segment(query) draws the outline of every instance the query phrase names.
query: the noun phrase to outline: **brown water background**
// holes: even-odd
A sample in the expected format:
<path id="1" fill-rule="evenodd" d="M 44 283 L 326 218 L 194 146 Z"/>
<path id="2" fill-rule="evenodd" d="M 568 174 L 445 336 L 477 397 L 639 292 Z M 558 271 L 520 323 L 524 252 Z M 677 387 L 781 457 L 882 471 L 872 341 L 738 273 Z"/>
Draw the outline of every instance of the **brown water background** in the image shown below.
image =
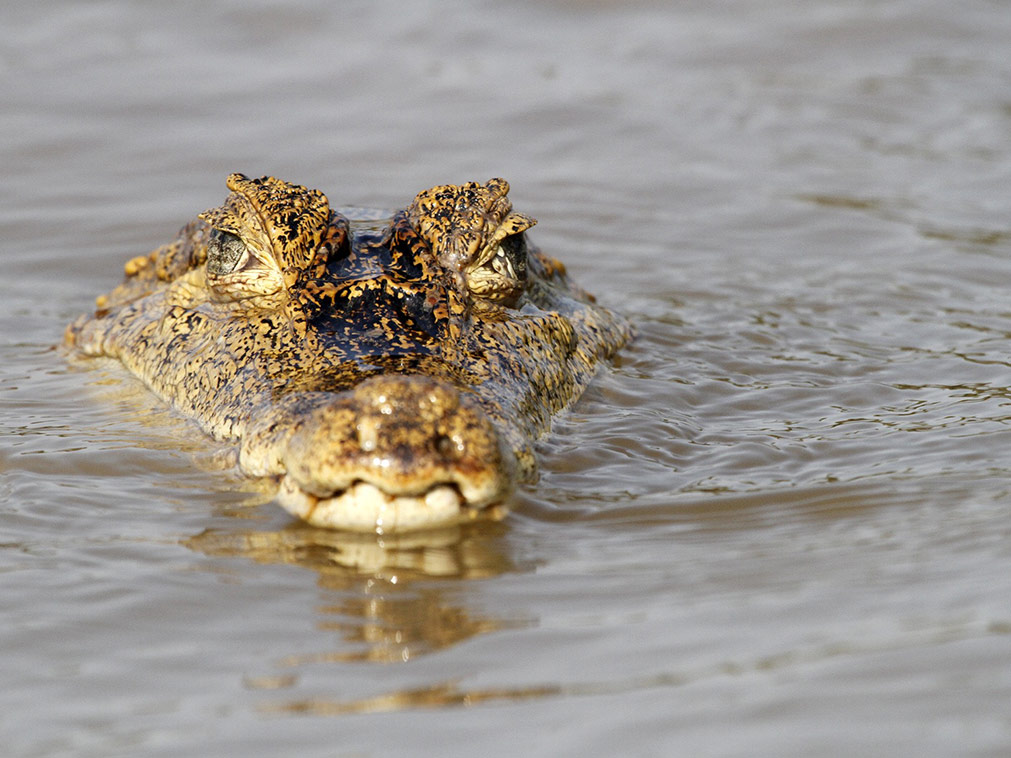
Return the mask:
<path id="1" fill-rule="evenodd" d="M 1002 0 L 882 0 L 703 2 L 106 2 L 7 3 L 0 13 L 0 746 L 3 756 L 919 756 L 1011 756 L 1011 11 Z M 399 208 L 430 184 L 506 176 L 517 208 L 540 219 L 533 238 L 568 264 L 577 281 L 635 320 L 640 336 L 543 443 L 543 475 L 505 523 L 394 542 L 350 537 L 297 526 L 250 483 L 216 465 L 216 449 L 109 365 L 71 366 L 53 349 L 65 325 L 119 278 L 123 261 L 166 241 L 197 212 L 220 203 L 230 171 L 269 174 L 323 189 L 335 203 Z"/>

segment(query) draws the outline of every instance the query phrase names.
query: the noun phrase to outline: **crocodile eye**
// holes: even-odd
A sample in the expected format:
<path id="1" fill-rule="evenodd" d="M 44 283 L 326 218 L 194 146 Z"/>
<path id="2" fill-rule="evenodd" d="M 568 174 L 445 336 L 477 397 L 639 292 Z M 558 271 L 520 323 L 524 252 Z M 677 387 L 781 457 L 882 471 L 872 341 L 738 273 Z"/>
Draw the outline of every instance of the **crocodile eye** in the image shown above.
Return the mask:
<path id="1" fill-rule="evenodd" d="M 249 257 L 246 246 L 238 236 L 229 232 L 213 230 L 209 237 L 207 245 L 207 274 L 220 277 L 242 269 Z"/>
<path id="2" fill-rule="evenodd" d="M 527 275 L 527 247 L 522 234 L 516 234 L 505 238 L 495 247 L 490 258 L 478 267 L 467 272 L 467 284 L 472 293 L 478 296 L 507 307 L 514 307 L 519 301 L 526 287 Z"/>
<path id="3" fill-rule="evenodd" d="M 501 243 L 495 256 L 491 262 L 496 271 L 513 279 L 524 285 L 527 277 L 527 248 L 524 234 L 520 233 L 506 237 Z"/>

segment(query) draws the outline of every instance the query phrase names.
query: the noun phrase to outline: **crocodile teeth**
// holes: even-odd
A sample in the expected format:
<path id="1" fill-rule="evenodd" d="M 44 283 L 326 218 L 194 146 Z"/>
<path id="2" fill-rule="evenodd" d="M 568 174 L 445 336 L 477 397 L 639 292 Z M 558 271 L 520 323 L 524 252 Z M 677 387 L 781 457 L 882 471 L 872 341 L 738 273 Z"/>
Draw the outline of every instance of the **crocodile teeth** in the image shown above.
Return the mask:
<path id="1" fill-rule="evenodd" d="M 382 533 L 392 531 L 456 523 L 475 518 L 481 511 L 467 506 L 458 488 L 447 484 L 436 485 L 421 495 L 389 495 L 371 483 L 357 481 L 346 489 L 327 497 L 318 497 L 300 488 L 286 475 L 280 483 L 278 500 L 286 510 L 316 526 Z M 483 510 L 494 519 L 501 518 L 506 513 L 503 506 Z"/>

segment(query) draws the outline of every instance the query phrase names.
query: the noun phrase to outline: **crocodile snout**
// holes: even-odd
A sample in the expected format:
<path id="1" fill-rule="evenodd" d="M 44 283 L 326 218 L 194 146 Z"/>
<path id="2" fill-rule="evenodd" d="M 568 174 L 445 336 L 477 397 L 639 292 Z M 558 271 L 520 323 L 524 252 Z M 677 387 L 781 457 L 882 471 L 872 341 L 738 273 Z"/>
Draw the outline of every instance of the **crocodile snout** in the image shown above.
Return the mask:
<path id="1" fill-rule="evenodd" d="M 323 402 L 316 392 L 314 406 L 300 418 L 280 457 L 284 470 L 279 497 L 282 506 L 314 525 L 373 531 L 433 526 L 473 518 L 483 511 L 504 512 L 503 500 L 509 495 L 517 466 L 513 455 L 483 411 L 470 398 L 443 381 L 422 375 L 389 375 L 370 378 L 348 392 Z"/>

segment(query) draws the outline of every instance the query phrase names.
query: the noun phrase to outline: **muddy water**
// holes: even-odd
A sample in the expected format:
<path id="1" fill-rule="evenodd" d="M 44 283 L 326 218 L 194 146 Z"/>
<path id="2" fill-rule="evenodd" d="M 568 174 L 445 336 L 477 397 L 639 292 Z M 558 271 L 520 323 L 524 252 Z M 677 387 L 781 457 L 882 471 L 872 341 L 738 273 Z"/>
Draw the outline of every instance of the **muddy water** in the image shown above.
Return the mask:
<path id="1" fill-rule="evenodd" d="M 319 756 L 442 755 L 997 756 L 1011 754 L 1011 306 L 1011 57 L 1011 18 L 1001 2 L 882 1 L 705 3 L 395 3 L 110 3 L 45 2 L 6 9 L 0 31 L 0 128 L 4 181 L 0 187 L 0 650 L 0 743 L 6 756 Z M 53 349 L 65 324 L 117 279 L 123 261 L 170 238 L 182 223 L 224 197 L 224 176 L 233 171 L 271 173 L 325 190 L 336 203 L 397 207 L 429 184 L 506 176 L 517 207 L 539 218 L 535 240 L 568 263 L 578 281 L 635 320 L 640 337 L 542 445 L 543 475 L 505 523 L 383 543 L 294 525 L 255 485 L 220 467 L 218 451 L 109 365 L 70 365 Z"/>

